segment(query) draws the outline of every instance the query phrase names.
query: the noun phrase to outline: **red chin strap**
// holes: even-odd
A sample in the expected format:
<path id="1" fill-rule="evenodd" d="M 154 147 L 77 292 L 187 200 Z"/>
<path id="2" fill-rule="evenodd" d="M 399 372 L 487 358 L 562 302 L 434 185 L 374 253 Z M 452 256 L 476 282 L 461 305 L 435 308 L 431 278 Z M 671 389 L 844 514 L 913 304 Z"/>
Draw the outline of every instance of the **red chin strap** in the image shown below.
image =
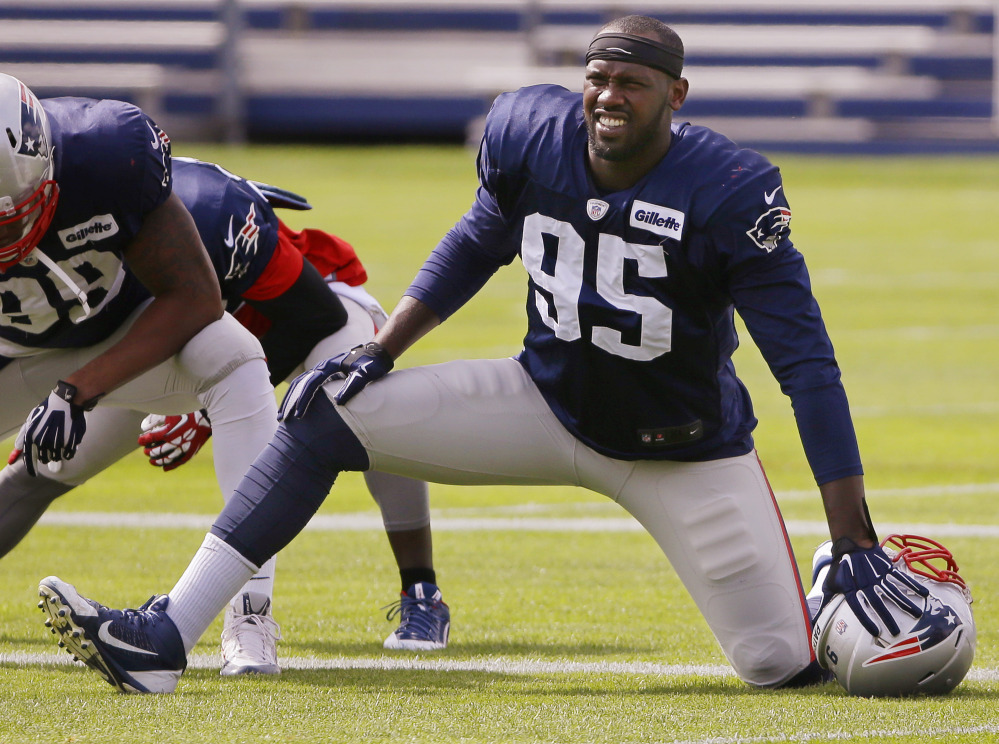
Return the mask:
<path id="1" fill-rule="evenodd" d="M 38 213 L 31 228 L 28 233 L 12 244 L 0 248 L 0 273 L 19 263 L 35 249 L 47 231 L 55 212 L 59 195 L 59 188 L 54 180 L 48 180 L 43 182 L 33 194 L 12 209 L 8 215 L 0 216 L 0 227 L 24 222 L 36 212 Z"/>
<path id="2" fill-rule="evenodd" d="M 888 547 L 897 553 L 895 560 L 904 560 L 908 568 L 914 573 L 939 582 L 951 582 L 967 590 L 966 583 L 958 573 L 959 568 L 950 551 L 938 542 L 928 538 L 912 535 L 893 534 L 886 537 L 881 543 L 882 547 Z"/>

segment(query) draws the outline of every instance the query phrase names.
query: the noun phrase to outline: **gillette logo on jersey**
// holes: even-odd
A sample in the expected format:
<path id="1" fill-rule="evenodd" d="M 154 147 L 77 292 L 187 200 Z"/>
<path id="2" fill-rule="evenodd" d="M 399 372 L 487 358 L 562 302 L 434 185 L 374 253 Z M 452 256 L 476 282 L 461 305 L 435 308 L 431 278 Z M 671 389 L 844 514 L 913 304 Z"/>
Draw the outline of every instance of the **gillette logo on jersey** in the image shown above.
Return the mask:
<path id="1" fill-rule="evenodd" d="M 633 202 L 630 218 L 630 226 L 646 230 L 664 236 L 678 240 L 681 238 L 685 216 L 683 212 L 658 205 L 637 200 Z"/>
<path id="2" fill-rule="evenodd" d="M 95 216 L 84 222 L 69 228 L 58 231 L 58 236 L 66 248 L 74 248 L 92 242 L 112 237 L 119 232 L 119 227 L 111 214 L 106 214 Z"/>

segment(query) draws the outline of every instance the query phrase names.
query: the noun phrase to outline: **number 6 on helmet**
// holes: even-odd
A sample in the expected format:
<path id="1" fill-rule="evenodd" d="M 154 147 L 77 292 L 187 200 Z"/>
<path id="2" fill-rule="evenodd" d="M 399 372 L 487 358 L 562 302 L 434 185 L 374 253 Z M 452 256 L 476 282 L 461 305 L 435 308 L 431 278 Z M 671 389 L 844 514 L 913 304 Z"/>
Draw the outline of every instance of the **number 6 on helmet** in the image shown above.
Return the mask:
<path id="1" fill-rule="evenodd" d="M 943 694 L 951 691 L 963 680 L 972 663 L 976 642 L 976 630 L 971 608 L 971 595 L 950 552 L 940 544 L 927 538 L 910 535 L 890 535 L 881 543 L 897 569 L 927 588 L 930 594 L 924 598 L 906 588 L 906 595 L 923 610 L 915 619 L 890 602 L 886 603 L 899 627 L 899 633 L 893 635 L 882 626 L 880 636 L 874 636 L 862 625 L 841 594 L 833 597 L 815 619 L 812 639 L 818 662 L 832 673 L 849 694 L 861 696 L 899 696 L 919 694 Z"/>

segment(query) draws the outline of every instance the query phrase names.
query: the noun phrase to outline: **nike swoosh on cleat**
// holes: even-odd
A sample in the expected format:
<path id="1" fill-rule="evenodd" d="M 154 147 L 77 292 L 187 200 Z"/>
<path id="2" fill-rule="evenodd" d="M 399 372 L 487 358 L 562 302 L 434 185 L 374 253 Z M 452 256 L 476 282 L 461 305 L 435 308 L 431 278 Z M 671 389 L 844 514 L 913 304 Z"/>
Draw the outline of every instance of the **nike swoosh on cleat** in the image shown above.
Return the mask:
<path id="1" fill-rule="evenodd" d="M 101 625 L 98 632 L 98 638 L 104 643 L 110 646 L 134 653 L 156 656 L 157 654 L 154 652 L 139 648 L 118 639 L 111 635 L 107 630 L 113 621 L 109 620 Z"/>

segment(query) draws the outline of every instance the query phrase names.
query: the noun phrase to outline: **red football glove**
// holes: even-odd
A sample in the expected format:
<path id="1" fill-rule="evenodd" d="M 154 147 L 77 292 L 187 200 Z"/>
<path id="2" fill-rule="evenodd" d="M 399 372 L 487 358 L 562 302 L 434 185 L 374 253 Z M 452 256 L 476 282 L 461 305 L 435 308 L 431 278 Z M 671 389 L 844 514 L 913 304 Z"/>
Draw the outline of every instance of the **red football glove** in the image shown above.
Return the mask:
<path id="1" fill-rule="evenodd" d="M 150 464 L 170 471 L 189 461 L 201 448 L 210 437 L 212 432 L 211 425 L 205 410 L 187 414 L 164 416 L 152 413 L 143 420 L 141 425 L 144 433 L 138 438 L 138 443 L 144 447 L 144 453 L 149 459 Z"/>

